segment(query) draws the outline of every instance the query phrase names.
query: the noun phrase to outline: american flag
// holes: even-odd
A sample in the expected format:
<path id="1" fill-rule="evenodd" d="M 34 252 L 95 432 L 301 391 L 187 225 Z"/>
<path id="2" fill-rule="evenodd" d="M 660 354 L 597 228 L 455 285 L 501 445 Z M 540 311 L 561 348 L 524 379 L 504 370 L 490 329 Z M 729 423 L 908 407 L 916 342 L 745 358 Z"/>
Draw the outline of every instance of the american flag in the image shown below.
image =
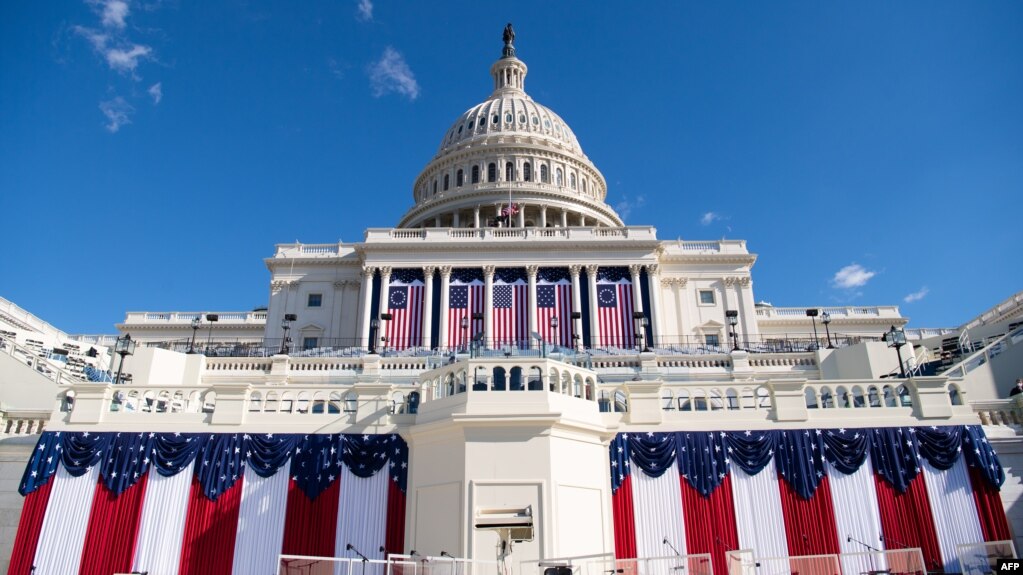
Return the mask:
<path id="1" fill-rule="evenodd" d="M 471 340 L 476 334 L 484 331 L 484 320 L 471 320 L 472 314 L 483 313 L 485 302 L 485 286 L 483 280 L 482 270 L 478 268 L 465 268 L 453 270 L 449 287 L 448 332 L 448 339 L 446 343 L 449 348 L 457 348 L 467 344 L 467 340 Z M 461 321 L 463 317 L 470 317 L 468 332 L 463 332 Z"/>
<path id="2" fill-rule="evenodd" d="M 603 346 L 624 347 L 631 347 L 635 346 L 633 322 L 633 288 L 628 269 L 623 267 L 601 267 L 597 275 L 597 291 L 599 344 Z"/>
<path id="3" fill-rule="evenodd" d="M 556 342 L 560 345 L 573 345 L 571 311 L 573 310 L 571 284 L 566 268 L 541 268 L 538 273 L 537 284 L 537 329 L 543 339 L 548 342 Z M 554 331 L 550 326 L 550 317 L 558 317 L 557 338 Z"/>
<path id="4" fill-rule="evenodd" d="M 520 268 L 504 268 L 496 270 L 493 289 L 493 343 L 497 346 L 508 344 L 520 347 L 528 347 L 528 286 L 525 275 L 525 270 Z"/>
<path id="5" fill-rule="evenodd" d="M 398 350 L 422 345 L 422 334 L 424 291 L 424 277 L 421 269 L 398 269 L 393 271 L 388 289 L 387 313 L 392 314 L 392 319 L 388 321 L 386 327 L 387 345 L 392 348 Z"/>

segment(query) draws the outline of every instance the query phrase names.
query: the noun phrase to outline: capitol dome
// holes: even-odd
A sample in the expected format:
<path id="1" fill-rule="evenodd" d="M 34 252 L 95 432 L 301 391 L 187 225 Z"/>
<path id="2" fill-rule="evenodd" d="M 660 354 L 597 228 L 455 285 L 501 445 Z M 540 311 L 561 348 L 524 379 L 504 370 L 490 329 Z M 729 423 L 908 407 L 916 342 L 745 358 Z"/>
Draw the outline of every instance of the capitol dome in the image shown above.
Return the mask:
<path id="1" fill-rule="evenodd" d="M 513 227 L 622 226 L 622 219 L 605 203 L 606 183 L 602 175 L 584 153 L 573 131 L 560 116 L 532 99 L 523 89 L 528 67 L 515 56 L 514 35 L 507 35 L 502 57 L 491 66 L 494 88 L 489 97 L 461 114 L 443 136 L 437 153 L 417 178 L 413 188 L 415 205 L 403 216 L 398 228 L 439 227 L 467 228 L 494 226 Z"/>

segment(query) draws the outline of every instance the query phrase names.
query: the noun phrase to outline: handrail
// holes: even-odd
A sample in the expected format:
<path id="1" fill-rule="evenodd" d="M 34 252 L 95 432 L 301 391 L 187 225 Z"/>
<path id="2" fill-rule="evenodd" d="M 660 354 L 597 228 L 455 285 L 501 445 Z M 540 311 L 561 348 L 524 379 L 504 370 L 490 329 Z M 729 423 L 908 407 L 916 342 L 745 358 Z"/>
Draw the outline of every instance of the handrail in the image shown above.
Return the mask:
<path id="1" fill-rule="evenodd" d="M 977 367 L 984 364 L 995 356 L 1001 354 L 1005 345 L 1014 346 L 1018 340 L 1023 340 L 1023 326 L 1019 326 L 1014 330 L 1003 335 L 989 342 L 978 350 L 962 358 L 959 362 L 943 372 L 947 377 L 954 378 L 963 378 Z"/>
<path id="2" fill-rule="evenodd" d="M 24 363 L 32 369 L 58 384 L 70 384 L 81 383 L 85 381 L 74 374 L 59 367 L 39 356 L 37 352 L 25 347 L 10 339 L 0 336 L 0 350 L 4 351 L 13 358 Z M 14 356 L 17 352 L 21 357 Z"/>

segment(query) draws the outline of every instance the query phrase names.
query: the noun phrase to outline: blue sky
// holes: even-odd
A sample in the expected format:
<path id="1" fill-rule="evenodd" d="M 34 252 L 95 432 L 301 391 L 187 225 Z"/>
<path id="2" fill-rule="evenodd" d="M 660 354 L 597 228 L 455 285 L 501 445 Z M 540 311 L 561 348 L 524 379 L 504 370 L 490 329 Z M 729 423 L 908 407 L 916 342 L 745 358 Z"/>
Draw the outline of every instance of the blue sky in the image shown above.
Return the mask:
<path id="1" fill-rule="evenodd" d="M 916 327 L 957 325 L 1022 288 L 1020 198 L 1023 182 L 1023 2 L 701 2 L 627 3 L 314 1 L 279 3 L 92 0 L 0 3 L 0 205 L 6 246 L 0 261 L 0 294 L 69 332 L 109 333 L 128 310 L 245 310 L 267 303 L 270 278 L 262 261 L 277 243 L 357 241 L 365 228 L 392 226 L 412 203 L 411 185 L 459 114 L 490 94 L 489 65 L 500 55 L 502 26 L 515 22 L 518 54 L 529 66 L 526 91 L 565 118 L 609 184 L 608 200 L 631 225 L 656 225 L 661 239 L 743 238 L 759 257 L 753 274 L 755 297 L 783 306 L 898 304 Z"/>

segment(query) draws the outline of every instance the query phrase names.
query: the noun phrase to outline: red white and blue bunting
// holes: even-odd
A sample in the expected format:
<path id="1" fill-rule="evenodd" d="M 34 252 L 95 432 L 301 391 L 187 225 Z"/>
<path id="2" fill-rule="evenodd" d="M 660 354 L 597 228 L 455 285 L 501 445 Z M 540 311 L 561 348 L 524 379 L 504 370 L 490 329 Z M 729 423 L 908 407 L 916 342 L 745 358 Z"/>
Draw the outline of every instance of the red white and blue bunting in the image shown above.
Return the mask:
<path id="1" fill-rule="evenodd" d="M 728 549 L 752 548 L 761 557 L 864 552 L 868 546 L 880 549 L 921 548 L 929 570 L 959 571 L 956 545 L 1009 538 L 1008 525 L 997 492 L 1006 476 L 980 426 L 864 428 L 717 432 L 621 433 L 609 446 L 617 557 L 624 558 L 667 555 L 663 537 L 688 553 L 712 553 L 715 572 L 727 572 L 723 556 Z M 650 505 L 652 498 L 662 501 L 667 489 L 680 499 L 681 505 Z"/>
<path id="2" fill-rule="evenodd" d="M 372 557 L 403 550 L 408 447 L 398 435 L 116 433 L 46 432 L 41 436 L 19 487 L 26 499 L 9 572 L 13 574 L 103 573 L 138 571 L 184 575 L 192 573 L 229 574 L 275 572 L 278 553 L 347 557 L 348 542 Z"/>

